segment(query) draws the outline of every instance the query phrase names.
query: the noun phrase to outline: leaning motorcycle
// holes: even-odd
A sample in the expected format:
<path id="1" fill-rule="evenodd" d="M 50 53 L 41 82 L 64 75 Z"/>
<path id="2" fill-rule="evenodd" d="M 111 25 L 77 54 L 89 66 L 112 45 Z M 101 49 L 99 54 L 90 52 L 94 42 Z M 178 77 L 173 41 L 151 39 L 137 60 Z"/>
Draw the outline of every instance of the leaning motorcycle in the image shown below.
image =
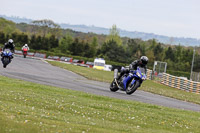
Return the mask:
<path id="1" fill-rule="evenodd" d="M 11 49 L 6 49 L 2 52 L 2 56 L 1 60 L 3 64 L 3 66 L 5 69 L 7 65 L 11 62 L 12 56 L 13 55 L 11 51 L 9 50 Z"/>
<path id="2" fill-rule="evenodd" d="M 137 67 L 137 70 L 130 70 L 128 74 L 124 74 L 118 81 L 117 79 L 118 73 L 118 69 L 115 69 L 114 72 L 114 79 L 111 83 L 110 86 L 110 90 L 114 92 L 119 90 L 126 91 L 126 94 L 130 94 L 129 95 L 135 92 L 141 85 L 146 78 L 145 71 L 145 69 L 140 67 Z"/>

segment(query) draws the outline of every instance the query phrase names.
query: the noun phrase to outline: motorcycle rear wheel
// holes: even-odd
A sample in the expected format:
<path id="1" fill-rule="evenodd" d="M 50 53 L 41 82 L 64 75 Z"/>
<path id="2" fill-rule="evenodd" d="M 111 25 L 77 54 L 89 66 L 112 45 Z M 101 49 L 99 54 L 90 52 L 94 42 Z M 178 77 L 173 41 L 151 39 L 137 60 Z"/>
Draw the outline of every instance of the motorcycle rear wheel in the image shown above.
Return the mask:
<path id="1" fill-rule="evenodd" d="M 140 83 L 141 82 L 137 81 L 133 84 L 135 85 L 129 86 L 128 86 L 126 90 L 126 94 L 130 95 L 135 92 L 140 85 Z M 130 84 L 131 84 L 131 83 L 130 82 Z"/>
<path id="2" fill-rule="evenodd" d="M 117 86 L 116 82 L 115 84 L 115 79 L 111 82 L 110 86 L 110 90 L 114 92 L 118 91 L 119 89 Z"/>

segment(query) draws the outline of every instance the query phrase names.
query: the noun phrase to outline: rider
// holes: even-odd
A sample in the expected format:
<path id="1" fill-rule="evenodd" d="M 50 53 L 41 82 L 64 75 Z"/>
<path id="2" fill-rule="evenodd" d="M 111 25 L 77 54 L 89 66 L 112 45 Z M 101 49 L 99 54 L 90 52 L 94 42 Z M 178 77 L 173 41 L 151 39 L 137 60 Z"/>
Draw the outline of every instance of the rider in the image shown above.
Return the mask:
<path id="1" fill-rule="evenodd" d="M 6 42 L 3 48 L 3 52 L 5 49 L 10 49 L 10 50 L 13 54 L 15 52 L 15 48 L 14 41 L 11 39 L 9 39 L 7 43 Z M 1 55 L 2 57 L 2 54 Z M 13 59 L 13 56 L 12 57 Z"/>
<path id="2" fill-rule="evenodd" d="M 22 48 L 22 52 L 24 48 L 27 48 L 28 52 L 29 50 L 28 44 L 25 44 Z"/>
<path id="3" fill-rule="evenodd" d="M 145 75 L 147 71 L 147 67 L 146 66 L 148 62 L 148 57 L 146 56 L 141 56 L 141 58 L 137 60 L 136 60 L 129 65 L 129 68 L 125 68 L 121 70 L 120 74 L 117 78 L 118 81 L 125 73 L 129 73 L 130 70 L 137 70 L 138 65 L 139 66 L 145 69 Z"/>
<path id="4" fill-rule="evenodd" d="M 15 49 L 14 41 L 11 39 L 9 39 L 7 43 L 6 42 L 3 48 L 3 52 L 5 49 L 10 49 L 13 54 Z"/>

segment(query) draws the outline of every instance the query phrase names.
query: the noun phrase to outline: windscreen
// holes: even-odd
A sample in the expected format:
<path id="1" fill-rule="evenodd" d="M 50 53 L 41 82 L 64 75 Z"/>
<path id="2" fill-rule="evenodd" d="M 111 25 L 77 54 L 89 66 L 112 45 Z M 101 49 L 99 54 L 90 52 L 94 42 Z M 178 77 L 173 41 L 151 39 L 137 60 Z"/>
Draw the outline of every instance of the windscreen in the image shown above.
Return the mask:
<path id="1" fill-rule="evenodd" d="M 141 73 L 145 74 L 145 69 L 141 67 L 139 67 L 141 72 Z"/>
<path id="2" fill-rule="evenodd" d="M 9 51 L 10 53 L 10 49 L 6 49 L 3 51 Z"/>

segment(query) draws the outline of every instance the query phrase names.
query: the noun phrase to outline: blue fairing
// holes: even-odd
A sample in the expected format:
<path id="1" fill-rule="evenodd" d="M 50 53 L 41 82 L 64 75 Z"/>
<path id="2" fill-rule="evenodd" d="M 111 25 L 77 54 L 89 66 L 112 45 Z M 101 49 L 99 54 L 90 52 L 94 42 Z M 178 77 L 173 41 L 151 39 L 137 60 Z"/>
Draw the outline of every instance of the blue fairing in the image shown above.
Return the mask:
<path id="1" fill-rule="evenodd" d="M 128 76 L 124 78 L 123 83 L 125 91 L 127 87 L 127 83 L 131 82 L 129 81 L 133 79 L 133 74 L 129 73 L 129 75 Z"/>
<path id="2" fill-rule="evenodd" d="M 123 87 L 125 91 L 127 89 L 127 85 L 131 82 L 131 85 L 134 85 L 136 81 L 140 80 L 143 81 L 141 80 L 146 79 L 146 75 L 145 75 L 143 70 L 141 73 L 142 68 L 141 70 L 138 66 L 137 70 L 134 71 L 130 71 L 129 75 L 125 77 L 124 76 L 123 83 Z"/>
<path id="3" fill-rule="evenodd" d="M 12 56 L 12 52 L 8 49 L 5 49 L 3 52 L 3 56 L 9 56 L 7 57 Z"/>

